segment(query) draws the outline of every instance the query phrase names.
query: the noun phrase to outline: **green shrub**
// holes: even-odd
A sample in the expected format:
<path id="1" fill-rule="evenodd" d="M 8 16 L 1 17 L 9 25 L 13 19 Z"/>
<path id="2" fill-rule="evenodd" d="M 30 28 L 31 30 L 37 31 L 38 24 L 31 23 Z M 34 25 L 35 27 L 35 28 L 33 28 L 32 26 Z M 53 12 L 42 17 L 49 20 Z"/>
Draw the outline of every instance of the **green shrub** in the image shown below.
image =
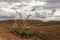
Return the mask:
<path id="1" fill-rule="evenodd" d="M 39 38 L 45 40 L 49 39 L 48 38 L 48 37 L 45 33 L 39 32 L 38 35 Z"/>
<path id="2" fill-rule="evenodd" d="M 29 29 L 29 30 L 18 28 L 13 28 L 10 32 L 15 34 L 18 35 L 19 35 L 23 38 L 24 36 L 24 38 L 28 38 L 32 37 L 33 39 L 34 36 L 40 38 L 40 39 L 44 39 L 45 40 L 46 39 L 47 40 L 47 38 L 48 38 L 44 32 L 34 32 Z"/>
<path id="3" fill-rule="evenodd" d="M 19 35 L 22 37 L 29 38 L 27 37 L 32 37 L 33 36 L 33 32 L 30 31 L 25 29 L 17 28 L 18 29 L 14 28 L 9 31 L 9 32 Z"/>
<path id="4" fill-rule="evenodd" d="M 34 33 L 28 30 L 16 30 L 16 33 L 22 37 L 29 38 L 27 37 L 31 37 L 35 34 Z"/>

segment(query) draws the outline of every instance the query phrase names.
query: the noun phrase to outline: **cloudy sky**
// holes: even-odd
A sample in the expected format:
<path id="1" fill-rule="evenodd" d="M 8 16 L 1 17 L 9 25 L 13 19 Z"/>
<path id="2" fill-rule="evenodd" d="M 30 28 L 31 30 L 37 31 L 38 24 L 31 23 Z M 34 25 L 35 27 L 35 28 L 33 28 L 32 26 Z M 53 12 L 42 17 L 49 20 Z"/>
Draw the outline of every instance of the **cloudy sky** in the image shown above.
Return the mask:
<path id="1" fill-rule="evenodd" d="M 20 19 L 18 18 L 23 19 L 27 19 L 25 18 L 29 15 L 32 15 L 28 18 L 31 20 L 31 19 L 34 20 L 41 20 L 45 22 L 48 21 L 52 20 L 59 21 L 60 19 L 60 0 L 0 0 L 0 20 L 4 20 L 15 19 L 13 18 Z M 21 18 L 19 15 L 21 12 Z M 18 13 L 18 14 L 17 15 L 17 13 Z"/>

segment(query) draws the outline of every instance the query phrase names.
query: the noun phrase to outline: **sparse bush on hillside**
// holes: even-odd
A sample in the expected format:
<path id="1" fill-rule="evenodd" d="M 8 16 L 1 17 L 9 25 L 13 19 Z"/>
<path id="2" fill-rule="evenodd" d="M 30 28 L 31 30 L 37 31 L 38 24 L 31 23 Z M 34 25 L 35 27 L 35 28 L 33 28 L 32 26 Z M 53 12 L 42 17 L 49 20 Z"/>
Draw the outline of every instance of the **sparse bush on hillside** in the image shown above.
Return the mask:
<path id="1" fill-rule="evenodd" d="M 28 28 L 27 30 L 25 29 L 13 29 L 9 32 L 16 33 L 17 35 L 21 35 L 19 36 L 27 38 L 30 37 L 34 36 L 33 35 L 33 32 L 29 31 L 28 32 Z"/>
<path id="2" fill-rule="evenodd" d="M 48 36 L 44 33 L 40 33 L 42 32 L 38 33 L 38 37 L 41 39 L 46 40 L 48 39 Z"/>
<path id="3" fill-rule="evenodd" d="M 19 35 L 23 38 L 32 38 L 30 37 L 34 38 L 34 36 L 40 39 L 44 39 L 42 40 L 46 39 L 47 40 L 48 37 L 47 37 L 45 33 L 39 32 L 35 32 L 28 30 L 22 29 L 24 30 L 17 28 L 19 29 L 14 29 L 9 32 L 16 34 L 17 35 Z"/>

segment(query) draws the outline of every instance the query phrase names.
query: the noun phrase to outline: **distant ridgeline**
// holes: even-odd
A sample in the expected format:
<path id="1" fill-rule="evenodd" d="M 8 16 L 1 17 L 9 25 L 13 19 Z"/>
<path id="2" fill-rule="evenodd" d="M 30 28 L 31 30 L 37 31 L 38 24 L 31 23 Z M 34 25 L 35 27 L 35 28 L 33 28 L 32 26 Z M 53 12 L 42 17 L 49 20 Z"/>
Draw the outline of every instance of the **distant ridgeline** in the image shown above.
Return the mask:
<path id="1" fill-rule="evenodd" d="M 26 26 L 55 26 L 60 25 L 60 21 L 53 21 L 45 22 L 38 20 L 17 20 L 17 25 L 20 26 L 24 26 L 26 23 L 27 25 Z M 7 21 L 0 21 L 0 26 L 1 24 L 4 25 L 8 25 L 12 26 L 15 22 L 14 20 L 9 20 Z"/>

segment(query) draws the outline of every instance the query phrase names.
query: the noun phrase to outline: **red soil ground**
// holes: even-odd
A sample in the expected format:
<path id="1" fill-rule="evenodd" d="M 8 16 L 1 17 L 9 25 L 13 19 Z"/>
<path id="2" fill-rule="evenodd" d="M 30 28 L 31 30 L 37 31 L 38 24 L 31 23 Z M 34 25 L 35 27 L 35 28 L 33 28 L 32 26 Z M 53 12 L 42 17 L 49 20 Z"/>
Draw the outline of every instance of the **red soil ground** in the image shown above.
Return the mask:
<path id="1" fill-rule="evenodd" d="M 45 34 L 50 38 L 47 40 L 60 40 L 60 21 L 56 21 L 44 22 L 37 20 L 29 20 L 31 21 L 27 20 L 28 26 L 34 26 L 36 27 L 32 27 L 31 30 L 34 31 L 40 31 L 45 32 Z M 17 36 L 11 33 L 7 32 L 4 28 L 0 28 L 0 40 L 35 40 L 32 38 L 27 38 L 29 39 L 23 38 L 22 38 L 19 36 Z M 11 26 L 13 23 L 14 25 L 14 20 L 9 20 L 7 21 L 0 21 L 0 27 Z M 23 26 L 20 24 L 25 24 L 25 21 L 24 23 L 25 20 L 21 21 L 23 20 L 17 20 L 18 26 Z M 39 38 L 39 40 L 40 40 L 40 39 Z"/>

